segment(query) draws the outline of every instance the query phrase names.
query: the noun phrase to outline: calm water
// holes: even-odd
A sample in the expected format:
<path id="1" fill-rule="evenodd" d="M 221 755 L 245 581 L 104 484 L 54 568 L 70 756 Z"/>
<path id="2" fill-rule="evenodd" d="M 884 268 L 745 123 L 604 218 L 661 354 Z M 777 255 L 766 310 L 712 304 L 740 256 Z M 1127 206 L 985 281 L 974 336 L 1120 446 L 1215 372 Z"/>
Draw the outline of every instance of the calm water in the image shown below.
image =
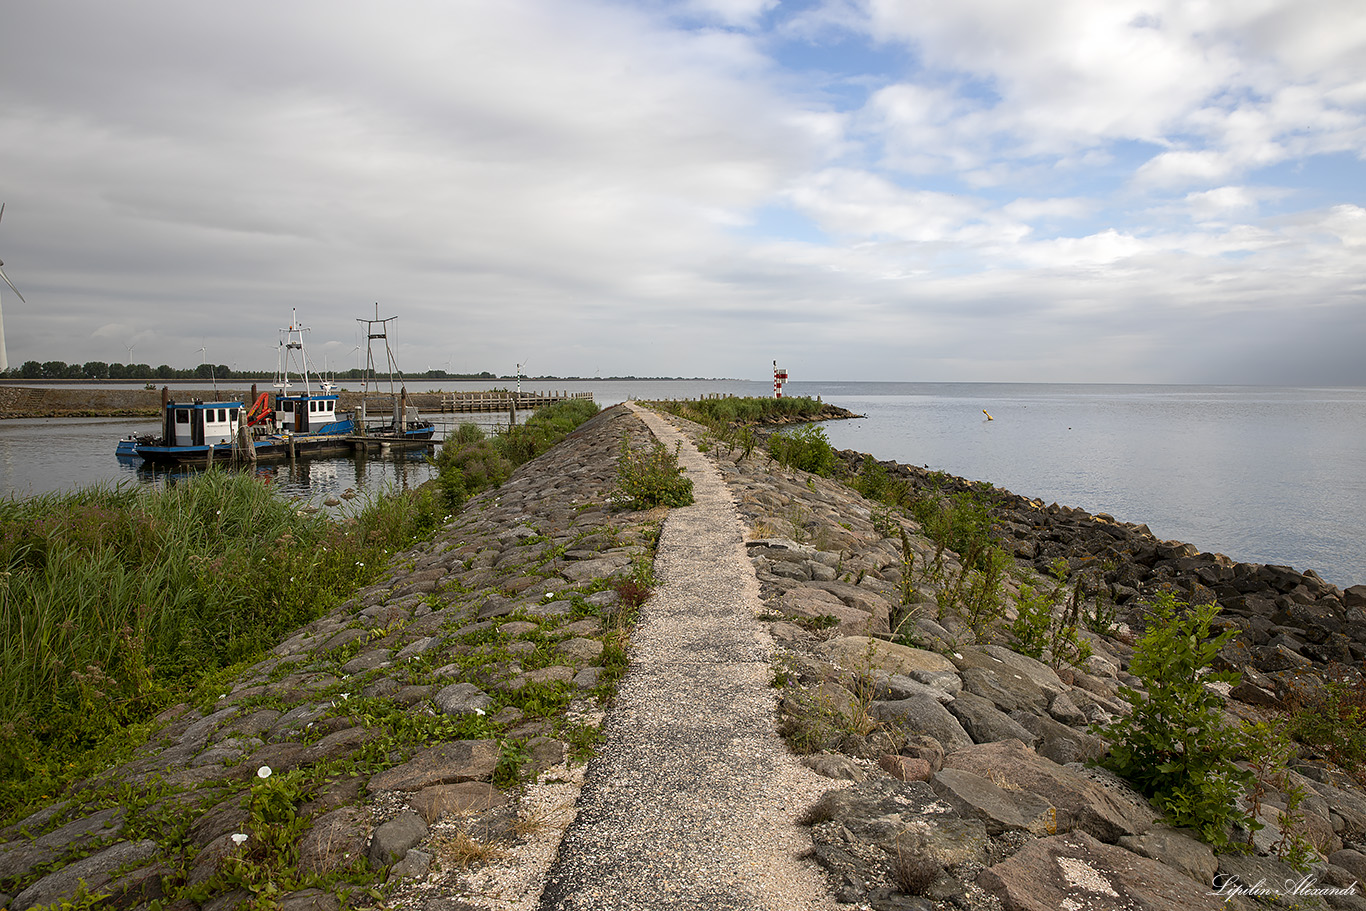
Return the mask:
<path id="1" fill-rule="evenodd" d="M 1258 387 L 1093 386 L 1012 384 L 899 384 L 791 382 L 786 388 L 789 395 L 816 395 L 869 417 L 825 426 L 833 444 L 992 483 L 1020 494 L 1148 524 L 1155 534 L 1248 561 L 1286 564 L 1316 571 L 1339 586 L 1366 582 L 1366 388 L 1298 389 Z M 148 481 L 152 478 L 113 457 L 114 441 L 133 430 L 154 430 L 152 422 L 97 420 L 0 421 L 0 494 L 23 495 L 98 481 Z M 263 468 L 283 493 L 316 501 L 350 487 L 360 490 L 414 487 L 431 476 L 420 452 L 394 459 L 327 459 Z M 689 398 L 712 393 L 771 395 L 768 382 L 653 381 L 524 383 L 523 389 L 592 391 L 601 406 L 635 398 Z M 486 389 L 489 383 L 416 383 L 413 391 Z"/>
<path id="2" fill-rule="evenodd" d="M 1366 582 L 1366 389 L 1294 389 L 1243 387 L 1087 386 L 962 384 L 827 385 L 821 387 L 825 399 L 869 416 L 867 420 L 826 425 L 833 444 L 908 463 L 926 465 L 1021 494 L 1147 524 L 1158 537 L 1180 540 L 1245 561 L 1284 564 L 1314 571 L 1342 586 Z M 791 384 L 794 395 L 808 391 L 802 384 Z"/>

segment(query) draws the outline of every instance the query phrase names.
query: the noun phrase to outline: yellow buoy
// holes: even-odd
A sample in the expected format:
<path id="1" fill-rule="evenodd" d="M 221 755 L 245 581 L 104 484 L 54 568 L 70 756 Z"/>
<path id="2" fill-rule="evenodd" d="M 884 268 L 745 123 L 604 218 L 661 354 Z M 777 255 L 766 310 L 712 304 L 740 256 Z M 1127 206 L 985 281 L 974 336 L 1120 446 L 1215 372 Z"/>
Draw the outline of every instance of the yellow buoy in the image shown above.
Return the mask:
<path id="1" fill-rule="evenodd" d="M 984 408 L 982 412 L 986 416 L 988 421 L 990 421 L 994 420 L 994 419 Z"/>

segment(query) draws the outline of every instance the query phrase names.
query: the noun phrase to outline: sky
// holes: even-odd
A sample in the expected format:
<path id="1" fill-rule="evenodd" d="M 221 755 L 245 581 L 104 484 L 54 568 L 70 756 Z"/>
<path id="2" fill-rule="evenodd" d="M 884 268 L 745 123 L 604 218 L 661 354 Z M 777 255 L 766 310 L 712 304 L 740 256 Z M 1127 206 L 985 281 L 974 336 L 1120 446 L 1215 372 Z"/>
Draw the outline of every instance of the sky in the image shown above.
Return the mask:
<path id="1" fill-rule="evenodd" d="M 9 365 L 48 360 L 274 368 L 281 330 L 298 316 L 312 361 L 338 370 L 364 365 L 363 318 L 396 316 L 391 333 L 403 369 L 586 377 L 620 375 L 767 379 L 776 359 L 794 380 L 1366 385 L 1366 6 L 1358 0 L 436 0 L 237 0 L 233 4 L 153 0 L 7 0 L 0 10 L 0 259 L 25 301 L 0 284 Z"/>

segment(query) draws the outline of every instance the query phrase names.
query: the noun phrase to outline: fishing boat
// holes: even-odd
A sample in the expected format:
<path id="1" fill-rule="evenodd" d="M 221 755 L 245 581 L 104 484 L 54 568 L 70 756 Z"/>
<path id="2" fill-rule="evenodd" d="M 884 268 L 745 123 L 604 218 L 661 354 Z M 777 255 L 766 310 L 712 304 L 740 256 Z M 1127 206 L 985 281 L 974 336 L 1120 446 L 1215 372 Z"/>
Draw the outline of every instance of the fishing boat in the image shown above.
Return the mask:
<path id="1" fill-rule="evenodd" d="M 304 456 L 332 455 L 352 452 L 357 426 L 353 416 L 341 410 L 334 383 L 317 381 L 309 367 L 303 336 L 310 329 L 301 326 L 294 310 L 289 328 L 282 328 L 274 394 L 261 393 L 248 408 L 243 401 L 173 401 L 163 387 L 161 433 L 129 436 L 118 442 L 115 455 L 155 465 L 210 465 L 215 463 L 275 461 Z"/>

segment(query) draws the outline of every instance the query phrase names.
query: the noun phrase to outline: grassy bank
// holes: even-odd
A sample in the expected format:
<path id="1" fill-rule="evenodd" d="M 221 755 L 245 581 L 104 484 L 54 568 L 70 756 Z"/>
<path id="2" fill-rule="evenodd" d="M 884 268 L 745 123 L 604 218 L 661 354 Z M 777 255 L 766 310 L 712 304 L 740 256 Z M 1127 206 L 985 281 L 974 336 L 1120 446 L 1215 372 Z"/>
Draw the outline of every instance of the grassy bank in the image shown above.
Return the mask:
<path id="1" fill-rule="evenodd" d="M 547 451 L 581 424 L 598 413 L 599 408 L 592 400 L 578 399 L 564 401 L 539 409 L 522 425 L 515 425 L 490 435 L 473 423 L 462 424 L 445 439 L 441 450 L 434 460 L 438 470 L 437 482 L 449 508 L 459 508 L 470 496 L 504 483 L 517 467 Z"/>
<path id="2" fill-rule="evenodd" d="M 167 488 L 95 488 L 0 503 L 0 720 L 0 818 L 34 798 L 49 795 L 118 752 L 122 741 L 134 739 L 139 726 L 235 664 L 255 658 L 287 632 L 327 612 L 380 573 L 388 555 L 433 532 L 448 510 L 432 492 L 376 498 L 347 519 L 335 521 L 302 513 L 247 475 L 212 471 Z"/>
<path id="3" fill-rule="evenodd" d="M 414 493 L 375 498 L 342 520 L 310 515 L 281 499 L 249 475 L 212 471 L 167 488 L 99 487 L 0 503 L 0 819 L 96 770 L 145 736 L 146 725 L 158 712 L 213 687 L 297 628 L 329 612 L 382 573 L 389 556 L 431 534 L 470 494 L 502 483 L 517 466 L 547 450 L 599 409 L 592 402 L 576 401 L 540 410 L 525 424 L 488 438 L 470 425 L 454 433 L 438 460 L 439 483 Z"/>
<path id="4" fill-rule="evenodd" d="M 816 420 L 827 414 L 831 417 L 848 416 L 848 412 L 825 405 L 820 400 L 807 397 L 772 398 L 731 396 L 709 399 L 649 402 L 643 403 L 654 409 L 671 413 L 715 429 L 719 427 L 757 425 L 788 422 L 795 420 Z"/>

